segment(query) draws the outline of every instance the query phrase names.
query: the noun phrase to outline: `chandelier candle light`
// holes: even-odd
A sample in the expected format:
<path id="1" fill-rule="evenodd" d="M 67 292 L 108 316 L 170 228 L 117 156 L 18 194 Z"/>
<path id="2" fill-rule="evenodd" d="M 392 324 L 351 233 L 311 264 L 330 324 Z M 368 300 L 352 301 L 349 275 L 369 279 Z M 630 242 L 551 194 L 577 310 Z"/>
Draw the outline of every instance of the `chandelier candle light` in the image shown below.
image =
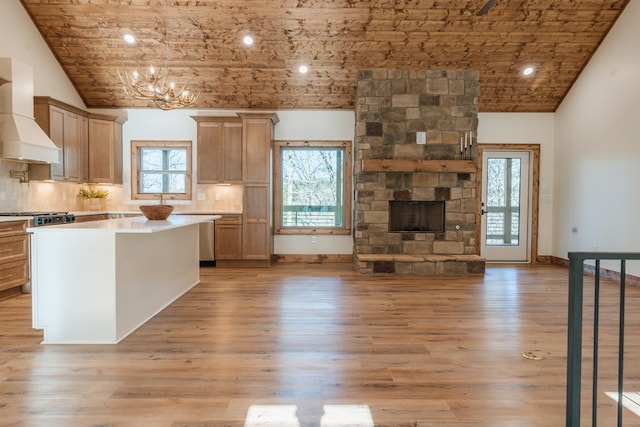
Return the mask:
<path id="1" fill-rule="evenodd" d="M 168 8 L 166 0 L 165 1 L 165 39 L 164 41 L 166 54 L 164 70 L 156 70 L 153 65 L 149 66 L 148 71 L 142 74 L 135 70 L 131 72 L 118 69 L 118 75 L 124 87 L 124 90 L 127 95 L 138 99 L 150 101 L 157 107 L 163 110 L 169 110 L 187 107 L 195 103 L 199 97 L 200 93 L 196 91 L 190 91 L 187 86 L 188 82 L 178 88 L 174 80 L 168 76 L 169 72 L 169 51 L 168 28 L 167 24 L 168 18 Z"/>

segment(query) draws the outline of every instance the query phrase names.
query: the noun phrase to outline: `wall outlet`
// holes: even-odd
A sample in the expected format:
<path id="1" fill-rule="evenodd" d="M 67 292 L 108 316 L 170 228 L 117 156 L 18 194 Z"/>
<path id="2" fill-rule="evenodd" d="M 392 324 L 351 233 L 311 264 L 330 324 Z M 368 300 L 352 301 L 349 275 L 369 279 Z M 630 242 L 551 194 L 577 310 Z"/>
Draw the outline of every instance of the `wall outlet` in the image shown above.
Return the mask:
<path id="1" fill-rule="evenodd" d="M 215 200 L 218 201 L 220 200 L 220 195 L 219 193 L 215 193 Z"/>
<path id="2" fill-rule="evenodd" d="M 317 243 L 317 239 L 316 236 L 312 236 L 311 238 L 311 242 L 312 244 L 316 244 Z"/>
<path id="3" fill-rule="evenodd" d="M 206 199 L 205 195 L 206 194 L 202 192 L 198 192 L 197 195 L 197 200 L 202 201 L 204 201 Z"/>
<path id="4" fill-rule="evenodd" d="M 419 144 L 426 144 L 426 132 L 422 131 L 418 131 L 420 132 L 416 132 L 416 143 Z"/>

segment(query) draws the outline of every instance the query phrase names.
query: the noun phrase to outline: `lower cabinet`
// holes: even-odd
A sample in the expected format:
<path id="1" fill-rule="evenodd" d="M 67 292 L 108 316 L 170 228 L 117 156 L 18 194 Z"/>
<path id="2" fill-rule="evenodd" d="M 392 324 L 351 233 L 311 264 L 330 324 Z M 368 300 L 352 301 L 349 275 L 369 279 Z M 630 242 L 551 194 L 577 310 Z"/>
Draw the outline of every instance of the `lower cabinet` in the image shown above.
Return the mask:
<path id="1" fill-rule="evenodd" d="M 110 218 L 110 214 L 91 214 L 89 215 L 76 215 L 75 218 L 75 222 L 88 222 L 92 221 L 105 220 Z"/>
<path id="2" fill-rule="evenodd" d="M 215 221 L 215 256 L 216 262 L 219 260 L 223 261 L 228 260 L 242 260 L 242 215 L 222 215 L 221 218 Z"/>
<path id="3" fill-rule="evenodd" d="M 27 225 L 27 221 L 10 221 L 6 222 L 0 222 L 0 291 L 4 291 L 24 285 L 29 282 L 29 238 L 26 232 Z"/>
<path id="4" fill-rule="evenodd" d="M 273 241 L 271 235 L 270 216 L 270 188 L 268 184 L 245 184 L 243 223 L 243 259 L 247 260 L 262 261 L 269 261 L 273 250 Z"/>

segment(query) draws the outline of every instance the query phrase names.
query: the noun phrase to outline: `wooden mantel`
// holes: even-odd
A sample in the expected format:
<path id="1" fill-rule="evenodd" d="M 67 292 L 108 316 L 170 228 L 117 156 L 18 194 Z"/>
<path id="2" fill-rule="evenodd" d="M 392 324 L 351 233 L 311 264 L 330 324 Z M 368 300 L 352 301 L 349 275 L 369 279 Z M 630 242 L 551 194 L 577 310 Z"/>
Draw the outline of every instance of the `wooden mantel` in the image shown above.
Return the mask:
<path id="1" fill-rule="evenodd" d="M 475 173 L 477 170 L 476 165 L 474 160 L 425 160 L 421 159 L 417 160 L 405 159 L 362 159 L 362 172 L 430 172 Z"/>

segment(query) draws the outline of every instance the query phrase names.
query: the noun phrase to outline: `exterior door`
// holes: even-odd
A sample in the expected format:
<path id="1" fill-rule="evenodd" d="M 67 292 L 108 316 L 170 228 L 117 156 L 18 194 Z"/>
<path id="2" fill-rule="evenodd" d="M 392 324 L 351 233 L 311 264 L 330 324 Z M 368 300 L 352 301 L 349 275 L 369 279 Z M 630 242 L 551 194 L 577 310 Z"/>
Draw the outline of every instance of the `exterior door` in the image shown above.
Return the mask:
<path id="1" fill-rule="evenodd" d="M 524 262 L 528 261 L 530 220 L 529 209 L 531 196 L 530 185 L 530 160 L 531 156 L 529 151 L 517 151 L 485 150 L 483 153 L 482 186 L 481 247 L 481 255 L 485 257 L 487 261 Z"/>

